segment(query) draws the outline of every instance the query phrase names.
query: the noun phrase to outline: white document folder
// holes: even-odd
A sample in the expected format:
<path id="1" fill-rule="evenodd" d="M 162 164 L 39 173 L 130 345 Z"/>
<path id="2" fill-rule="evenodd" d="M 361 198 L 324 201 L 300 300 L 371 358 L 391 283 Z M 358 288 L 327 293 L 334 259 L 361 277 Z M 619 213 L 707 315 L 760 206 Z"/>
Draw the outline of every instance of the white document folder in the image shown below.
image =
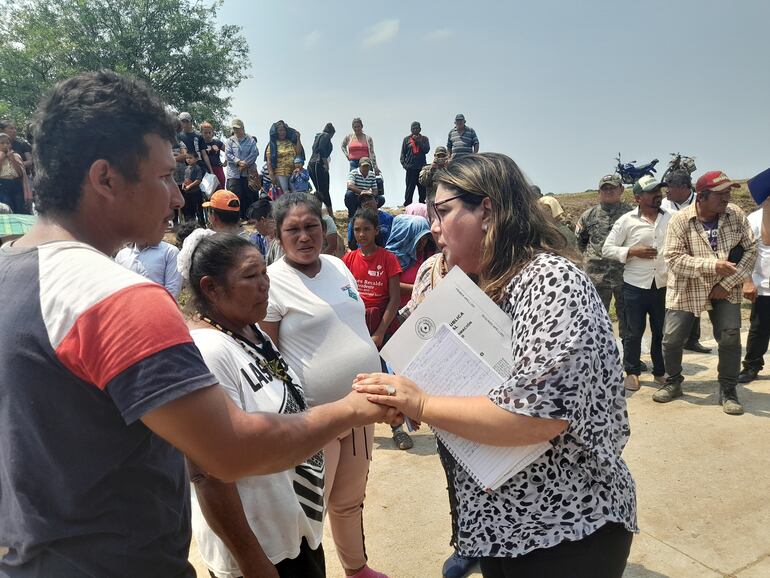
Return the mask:
<path id="1" fill-rule="evenodd" d="M 512 323 L 508 315 L 504 312 L 459 268 L 455 266 L 404 322 L 379 353 L 398 375 L 406 366 L 431 339 L 441 324 L 445 323 L 469 344 L 472 349 L 480 356 L 502 377 L 509 377 L 512 368 L 510 364 Z"/>
<path id="2" fill-rule="evenodd" d="M 505 380 L 478 355 L 446 324 L 442 324 L 431 339 L 403 370 L 402 375 L 412 380 L 430 395 L 443 396 L 486 396 Z M 552 447 L 548 442 L 528 446 L 500 447 L 477 443 L 438 428 L 432 428 L 458 463 L 464 467 L 481 487 L 488 491 L 494 491 Z"/>

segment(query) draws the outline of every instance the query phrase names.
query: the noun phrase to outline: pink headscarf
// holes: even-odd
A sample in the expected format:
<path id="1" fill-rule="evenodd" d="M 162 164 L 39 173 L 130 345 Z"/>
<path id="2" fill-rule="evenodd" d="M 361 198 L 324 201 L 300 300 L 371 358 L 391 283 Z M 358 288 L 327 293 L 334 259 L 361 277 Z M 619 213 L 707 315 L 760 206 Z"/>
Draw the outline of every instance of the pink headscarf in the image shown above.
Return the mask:
<path id="1" fill-rule="evenodd" d="M 414 216 L 418 216 L 422 217 L 426 219 L 426 221 L 430 222 L 428 216 L 427 205 L 423 203 L 415 202 L 405 207 L 405 214 Z"/>

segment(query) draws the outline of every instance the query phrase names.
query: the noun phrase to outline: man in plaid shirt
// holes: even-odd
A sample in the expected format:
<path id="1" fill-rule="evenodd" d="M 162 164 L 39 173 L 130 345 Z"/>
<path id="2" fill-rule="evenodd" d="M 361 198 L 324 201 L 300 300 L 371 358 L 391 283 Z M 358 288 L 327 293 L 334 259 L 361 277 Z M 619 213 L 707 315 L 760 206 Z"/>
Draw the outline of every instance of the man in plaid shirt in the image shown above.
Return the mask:
<path id="1" fill-rule="evenodd" d="M 743 279 L 749 278 L 754 267 L 757 251 L 754 235 L 743 211 L 735 205 L 729 203 L 732 189 L 740 186 L 720 171 L 709 171 L 699 178 L 696 184 L 697 201 L 674 215 L 669 222 L 665 253 L 669 271 L 668 276 L 663 345 L 664 364 L 668 374 L 667 383 L 652 396 L 655 401 L 664 403 L 682 395 L 682 351 L 694 318 L 700 316 L 701 312 L 708 311 L 718 346 L 718 377 L 720 388 L 720 402 L 725 413 L 738 416 L 743 413 L 736 391 L 741 358 L 740 328 L 741 324 L 740 309 Z"/>

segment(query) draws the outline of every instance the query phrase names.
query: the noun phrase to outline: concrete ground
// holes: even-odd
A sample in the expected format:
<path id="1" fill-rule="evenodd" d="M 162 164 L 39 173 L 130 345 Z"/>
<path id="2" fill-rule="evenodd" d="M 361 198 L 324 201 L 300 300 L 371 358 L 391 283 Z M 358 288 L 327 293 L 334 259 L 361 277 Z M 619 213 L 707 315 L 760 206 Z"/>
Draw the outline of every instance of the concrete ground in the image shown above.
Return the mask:
<path id="1" fill-rule="evenodd" d="M 651 374 L 642 377 L 642 388 L 628 397 L 632 434 L 624 455 L 637 482 L 640 535 L 635 536 L 625 578 L 710 578 L 715 577 L 770 578 L 770 371 L 738 392 L 746 411 L 745 416 L 726 416 L 717 404 L 716 349 L 712 354 L 685 353 L 685 396 L 669 404 L 657 404 L 650 398 L 655 389 Z M 435 450 L 435 440 L 428 430 L 414 434 L 415 448 L 405 452 L 394 449 L 388 427 L 377 426 L 365 511 L 366 540 L 371 566 L 395 578 L 441 577 L 441 564 L 452 551 L 448 544 L 450 533 L 446 481 Z M 343 577 L 328 530 L 324 540 L 329 578 Z M 191 555 L 201 578 L 208 576 L 193 544 Z M 702 343 L 714 347 L 714 342 L 706 339 L 711 329 L 705 322 Z M 468 576 L 481 576 L 478 570 Z"/>

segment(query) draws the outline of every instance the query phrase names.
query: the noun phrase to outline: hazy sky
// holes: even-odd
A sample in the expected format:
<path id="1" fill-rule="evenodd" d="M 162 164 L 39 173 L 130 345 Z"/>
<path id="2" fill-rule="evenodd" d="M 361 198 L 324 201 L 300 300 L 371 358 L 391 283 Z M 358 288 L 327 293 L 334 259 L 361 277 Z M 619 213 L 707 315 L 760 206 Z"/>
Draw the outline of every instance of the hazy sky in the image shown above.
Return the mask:
<path id="1" fill-rule="evenodd" d="M 499 151 L 512 157 L 544 192 L 575 192 L 596 187 L 599 178 L 614 169 L 614 157 L 620 150 L 624 159 L 646 162 L 659 157 L 662 174 L 672 151 L 695 156 L 699 174 L 718 167 L 734 178 L 747 178 L 770 166 L 770 46 L 767 40 L 770 4 L 767 0 L 608 0 L 427 2 L 371 1 L 365 3 L 307 0 L 256 3 L 243 0 L 226 0 L 219 14 L 220 23 L 242 24 L 251 48 L 251 75 L 234 94 L 232 111 L 258 139 L 263 152 L 271 122 L 281 119 L 301 131 L 308 154 L 315 133 L 331 120 L 337 129 L 332 157 L 332 200 L 341 209 L 348 166 L 339 146 L 354 116 L 363 118 L 365 132 L 371 136 L 386 183 L 387 206 L 403 203 L 404 172 L 399 163 L 400 145 L 413 120 L 419 120 L 433 147 L 445 143 L 455 115 L 461 112 L 480 137 L 481 151 Z"/>

